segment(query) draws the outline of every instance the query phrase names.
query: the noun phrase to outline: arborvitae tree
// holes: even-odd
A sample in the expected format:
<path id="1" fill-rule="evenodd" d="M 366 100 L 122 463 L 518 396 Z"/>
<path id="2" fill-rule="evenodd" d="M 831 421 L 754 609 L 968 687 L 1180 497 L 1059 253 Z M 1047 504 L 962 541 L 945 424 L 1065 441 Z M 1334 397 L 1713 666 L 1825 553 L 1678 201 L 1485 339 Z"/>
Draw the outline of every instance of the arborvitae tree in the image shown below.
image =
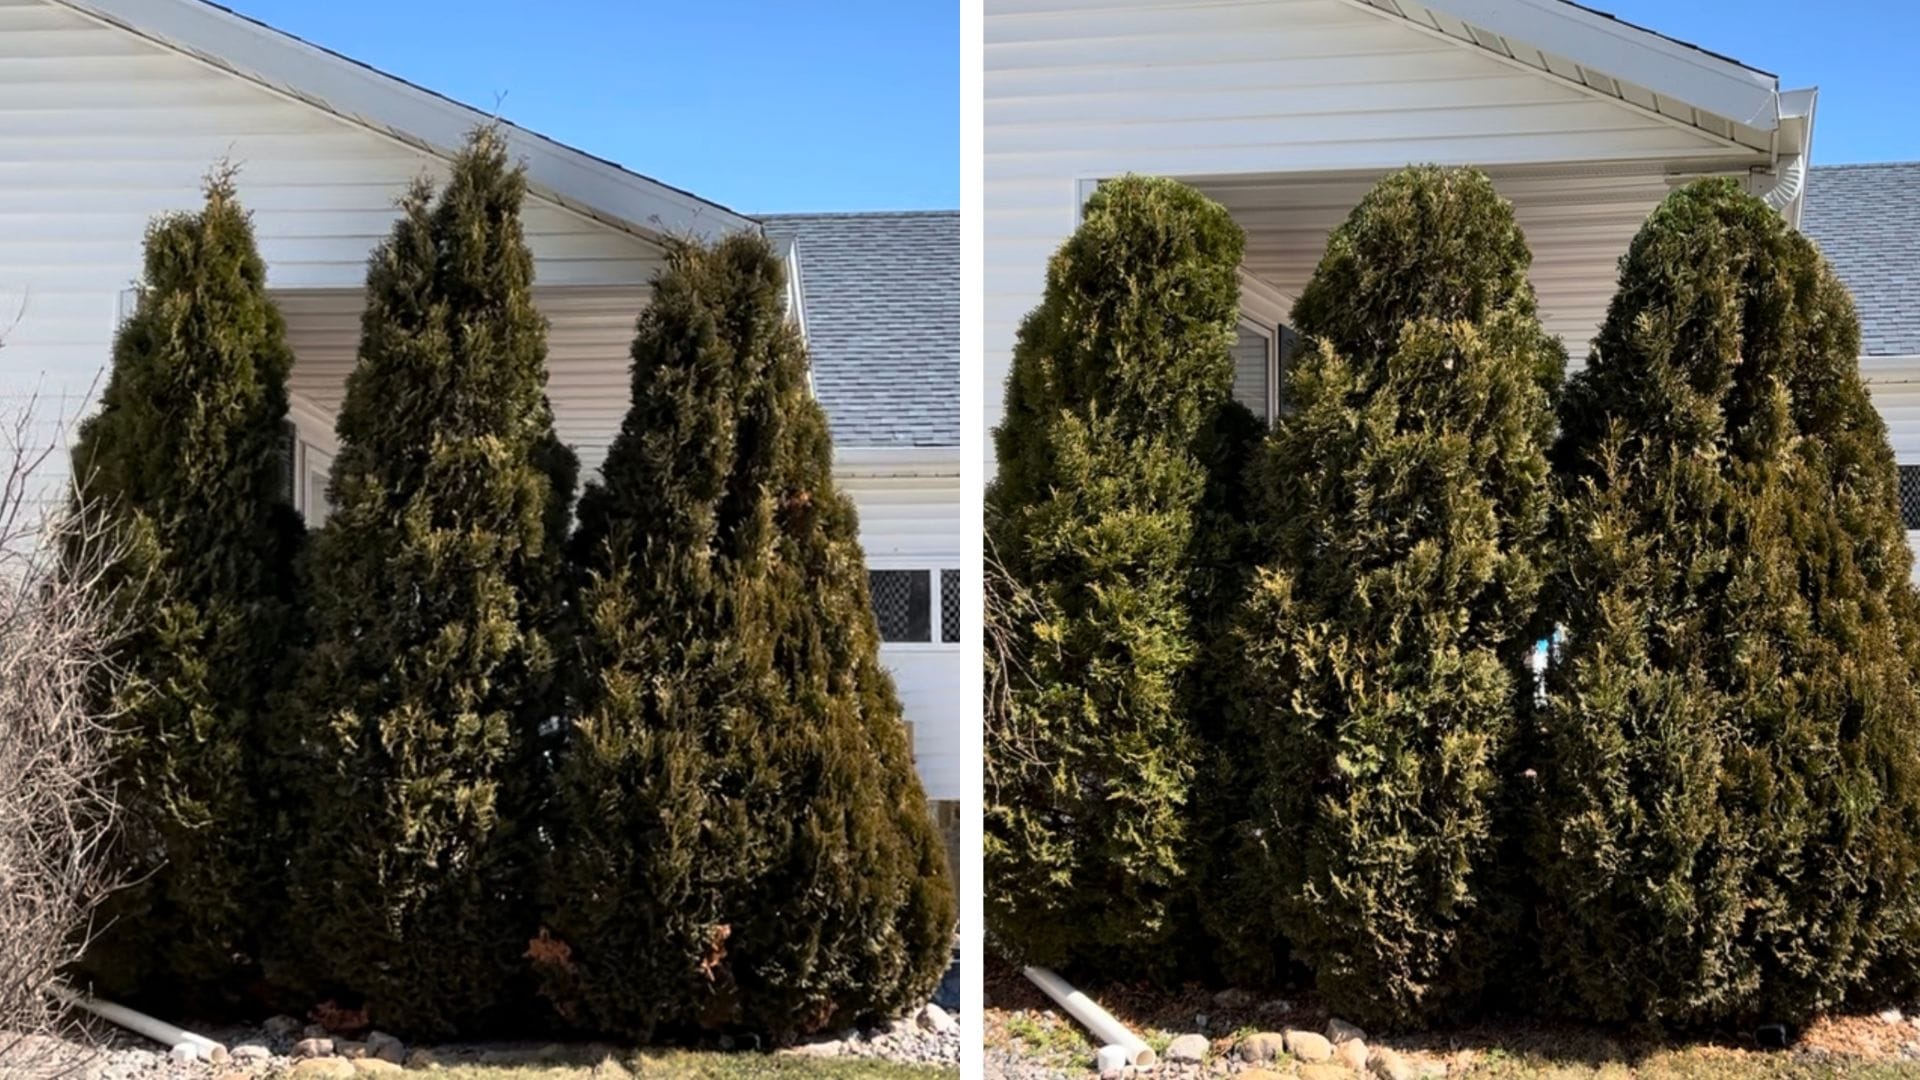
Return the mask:
<path id="1" fill-rule="evenodd" d="M 1380 181 L 1339 228 L 1292 314 L 1303 345 L 1286 372 L 1288 412 L 1270 438 L 1253 485 L 1263 562 L 1240 618 L 1239 750 L 1255 762 L 1242 868 L 1267 887 L 1238 883 L 1231 896 L 1265 895 L 1271 910 L 1246 916 L 1249 926 L 1276 925 L 1336 1013 L 1384 1026 L 1418 1023 L 1473 1001 L 1489 961 L 1495 810 L 1541 581 L 1549 510 L 1550 395 L 1565 358 L 1537 321 L 1526 244 L 1509 206 L 1480 172 L 1426 167 L 1403 170 Z"/>
<path id="2" fill-rule="evenodd" d="M 498 1018 L 537 919 L 531 900 L 539 731 L 558 711 L 552 630 L 561 606 L 561 543 L 572 479 L 571 455 L 555 441 L 545 387 L 545 321 L 532 304 L 533 264 L 518 217 L 527 184 L 494 129 L 480 129 L 457 160 L 438 200 L 425 179 L 410 189 L 390 237 L 371 257 L 359 355 L 336 426 L 341 445 L 329 483 L 333 514 L 315 539 L 308 568 L 311 638 L 291 706 L 303 733 L 309 832 L 295 858 L 287 963 L 309 992 L 365 1005 L 376 1025 L 425 1036 L 479 1028 Z"/>
<path id="3" fill-rule="evenodd" d="M 251 973 L 263 914 L 274 909 L 280 876 L 269 826 L 276 812 L 264 777 L 266 698 L 276 684 L 292 625 L 293 563 L 303 528 L 281 490 L 290 352 L 247 215 L 235 198 L 231 169 L 210 177 L 202 211 L 159 218 L 147 232 L 142 292 L 136 309 L 119 330 L 101 411 L 83 425 L 72 455 L 77 489 L 87 511 L 111 517 L 125 556 L 104 584 L 121 590 L 127 633 L 115 658 L 127 676 L 115 706 L 122 729 L 118 753 L 125 871 L 135 884 L 112 899 L 86 961 L 89 976 L 106 991 L 142 999 L 210 1003 Z"/>
<path id="4" fill-rule="evenodd" d="M 1028 961 L 1056 965 L 1093 957 L 1132 970 L 1167 971 L 1189 893 L 1188 873 L 1195 860 L 1191 797 L 1201 748 L 1188 708 L 1196 646 L 1193 608 L 1213 586 L 1195 584 L 1195 554 L 1214 550 L 1197 533 L 1209 490 L 1208 455 L 1230 399 L 1242 234 L 1224 209 L 1183 184 L 1126 176 L 1102 185 L 1087 205 L 1083 223 L 1049 264 L 1045 297 L 1020 328 L 1007 387 L 1005 420 L 995 434 L 999 472 L 986 495 L 988 540 L 1014 596 L 1001 637 L 1019 670 L 987 726 L 985 867 L 989 931 L 999 946 Z"/>
<path id="5" fill-rule="evenodd" d="M 782 264 L 763 238 L 741 233 L 714 244 L 676 247 L 639 322 L 632 353 L 632 405 L 601 472 L 584 496 L 572 554 L 578 578 L 578 712 L 558 767 L 552 853 L 544 880 L 546 925 L 531 954 L 546 991 L 566 1020 L 587 1029 L 647 1039 L 734 1030 L 779 1040 L 897 1014 L 931 993 L 951 953 L 955 892 L 913 763 L 893 684 L 882 666 L 852 503 L 835 489 L 825 415 L 808 390 L 805 347 L 785 308 Z"/>
<path id="6" fill-rule="evenodd" d="M 1920 826 L 1920 721 L 1913 684 L 1914 604 L 1892 452 L 1856 367 L 1858 332 L 1850 301 L 1812 245 L 1731 180 L 1708 180 L 1670 194 L 1633 241 L 1589 366 L 1568 385 L 1556 462 L 1564 492 L 1565 563 L 1555 590 L 1563 633 L 1549 670 L 1534 851 L 1542 887 L 1542 956 L 1568 1007 L 1584 1015 L 1685 1025 L 1739 1019 L 1795 1020 L 1838 1003 L 1871 963 L 1910 934 Z"/>

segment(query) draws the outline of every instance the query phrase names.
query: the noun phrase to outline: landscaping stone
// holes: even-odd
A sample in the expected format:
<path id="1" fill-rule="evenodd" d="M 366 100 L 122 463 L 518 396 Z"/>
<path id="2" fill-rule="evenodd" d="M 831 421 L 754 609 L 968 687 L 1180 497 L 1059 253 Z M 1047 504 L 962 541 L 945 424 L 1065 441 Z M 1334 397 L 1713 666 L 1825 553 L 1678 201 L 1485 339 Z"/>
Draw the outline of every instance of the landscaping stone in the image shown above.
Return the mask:
<path id="1" fill-rule="evenodd" d="M 1100 1048 L 1095 1057 L 1095 1070 L 1103 1075 L 1111 1071 L 1116 1071 L 1129 1065 L 1127 1049 L 1116 1044 L 1110 1044 Z"/>
<path id="2" fill-rule="evenodd" d="M 283 1042 L 291 1042 L 301 1034 L 302 1025 L 299 1020 L 289 1015 L 281 1014 L 269 1018 L 262 1024 L 263 1029 L 272 1040 Z"/>
<path id="3" fill-rule="evenodd" d="M 1905 1018 L 1899 1008 L 1888 1008 L 1878 1013 L 1877 1018 L 1881 1023 L 1892 1025 L 1903 1023 Z"/>
<path id="4" fill-rule="evenodd" d="M 1353 1070 L 1342 1064 L 1326 1062 L 1301 1065 L 1296 1075 L 1299 1080 L 1354 1080 L 1356 1074 Z"/>
<path id="5" fill-rule="evenodd" d="M 929 1001 L 919 1012 L 917 1019 L 921 1027 L 937 1034 L 956 1034 L 959 1029 L 958 1022 L 940 1006 Z"/>
<path id="6" fill-rule="evenodd" d="M 1288 1080 L 1286 1074 L 1263 1068 L 1248 1068 L 1234 1075 L 1240 1080 Z"/>
<path id="7" fill-rule="evenodd" d="M 1285 1048 L 1289 1053 L 1305 1062 L 1314 1063 L 1328 1062 L 1332 1057 L 1333 1050 L 1332 1045 L 1326 1037 L 1314 1032 L 1297 1029 L 1289 1029 L 1284 1034 Z"/>
<path id="8" fill-rule="evenodd" d="M 1359 1039 L 1350 1038 L 1336 1043 L 1334 1050 L 1334 1059 L 1359 1073 L 1366 1073 L 1369 1056 L 1367 1044 Z"/>
<path id="9" fill-rule="evenodd" d="M 404 1044 L 399 1038 L 374 1029 L 368 1033 L 365 1042 L 367 1056 L 397 1064 L 403 1063 L 406 1056 L 406 1049 Z"/>
<path id="10" fill-rule="evenodd" d="M 1173 1064 L 1190 1064 L 1204 1061 L 1209 1051 L 1209 1040 L 1202 1034 L 1183 1034 L 1171 1040 L 1164 1055 L 1164 1060 Z"/>
<path id="11" fill-rule="evenodd" d="M 256 1062 L 268 1060 L 273 1054 L 266 1046 L 248 1043 L 237 1045 L 231 1049 L 230 1054 L 233 1060 L 241 1062 Z"/>
<path id="12" fill-rule="evenodd" d="M 1368 1058 L 1368 1066 L 1373 1075 L 1383 1080 L 1417 1080 L 1419 1073 L 1403 1056 L 1393 1049 L 1385 1047 L 1375 1047 Z"/>
<path id="13" fill-rule="evenodd" d="M 1292 1011 L 1292 1003 L 1284 999 L 1271 999 L 1261 1002 L 1258 1006 L 1256 1011 L 1263 1014 L 1272 1014 Z"/>
<path id="14" fill-rule="evenodd" d="M 365 1043 L 353 1040 L 335 1039 L 334 1044 L 334 1054 L 347 1059 L 358 1059 L 368 1056 L 368 1051 Z"/>
<path id="15" fill-rule="evenodd" d="M 432 1051 L 426 1048 L 415 1048 L 407 1056 L 404 1063 L 408 1069 L 422 1069 L 439 1068 L 441 1063 L 437 1055 Z"/>
<path id="16" fill-rule="evenodd" d="M 401 1066 L 393 1062 L 370 1056 L 355 1059 L 352 1063 L 356 1072 L 363 1076 L 382 1077 L 392 1077 L 405 1071 Z"/>
<path id="17" fill-rule="evenodd" d="M 1249 1035 L 1240 1040 L 1235 1049 L 1236 1055 L 1243 1061 L 1255 1064 L 1274 1061 L 1286 1051 L 1285 1038 L 1281 1033 L 1263 1032 Z"/>
<path id="18" fill-rule="evenodd" d="M 1336 1017 L 1329 1019 L 1326 1030 L 1327 1038 L 1336 1045 L 1350 1040 L 1365 1041 L 1366 1033 L 1357 1026 Z"/>
<path id="19" fill-rule="evenodd" d="M 1217 993 L 1212 997 L 1215 1004 L 1223 1008 L 1244 1008 L 1252 1002 L 1251 996 L 1247 991 L 1236 988 L 1230 988 Z"/>
<path id="20" fill-rule="evenodd" d="M 342 1058 L 334 1057 L 312 1057 L 297 1062 L 287 1074 L 294 1080 L 353 1080 L 358 1075 L 354 1063 Z"/>
<path id="21" fill-rule="evenodd" d="M 331 1056 L 334 1051 L 333 1039 L 312 1036 L 299 1040 L 293 1047 L 293 1056 L 300 1058 L 318 1058 Z"/>

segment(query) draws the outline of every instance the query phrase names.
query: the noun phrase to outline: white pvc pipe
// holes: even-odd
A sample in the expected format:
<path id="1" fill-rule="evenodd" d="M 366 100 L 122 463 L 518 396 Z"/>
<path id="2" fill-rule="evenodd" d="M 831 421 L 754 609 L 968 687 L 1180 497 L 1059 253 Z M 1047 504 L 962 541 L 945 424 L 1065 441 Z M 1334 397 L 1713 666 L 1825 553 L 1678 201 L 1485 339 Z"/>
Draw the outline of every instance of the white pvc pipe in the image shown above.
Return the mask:
<path id="1" fill-rule="evenodd" d="M 1136 1066 L 1150 1066 L 1156 1062 L 1155 1051 L 1103 1008 L 1048 969 L 1026 965 L 1022 973 L 1074 1019 L 1089 1031 L 1103 1045 L 1118 1045 L 1126 1051 L 1130 1063 Z"/>
<path id="2" fill-rule="evenodd" d="M 63 1004 L 79 1008 L 172 1048 L 185 1044 L 192 1046 L 201 1060 L 209 1060 L 214 1049 L 222 1047 L 211 1039 L 185 1030 L 127 1007 L 76 992 L 63 985 L 55 984 L 49 988 L 50 995 Z"/>

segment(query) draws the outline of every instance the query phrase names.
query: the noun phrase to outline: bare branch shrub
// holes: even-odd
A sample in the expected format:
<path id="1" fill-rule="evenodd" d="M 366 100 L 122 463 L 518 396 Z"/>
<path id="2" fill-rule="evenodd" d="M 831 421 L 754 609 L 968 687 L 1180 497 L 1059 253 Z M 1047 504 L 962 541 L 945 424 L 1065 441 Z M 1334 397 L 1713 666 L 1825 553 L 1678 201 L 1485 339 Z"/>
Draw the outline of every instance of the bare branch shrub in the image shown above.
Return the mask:
<path id="1" fill-rule="evenodd" d="M 48 497 L 61 495 L 46 477 L 61 440 L 35 438 L 32 404 L 0 422 L 0 1033 L 0 1075 L 18 1074 L 20 1048 L 46 1043 L 62 1010 L 47 994 L 60 972 L 84 950 L 93 909 L 115 884 L 109 848 L 115 808 L 111 782 L 112 718 L 103 711 L 118 677 L 108 653 L 117 633 L 113 600 L 102 587 L 118 554 L 103 516 L 86 512 L 76 499 L 52 506 Z"/>

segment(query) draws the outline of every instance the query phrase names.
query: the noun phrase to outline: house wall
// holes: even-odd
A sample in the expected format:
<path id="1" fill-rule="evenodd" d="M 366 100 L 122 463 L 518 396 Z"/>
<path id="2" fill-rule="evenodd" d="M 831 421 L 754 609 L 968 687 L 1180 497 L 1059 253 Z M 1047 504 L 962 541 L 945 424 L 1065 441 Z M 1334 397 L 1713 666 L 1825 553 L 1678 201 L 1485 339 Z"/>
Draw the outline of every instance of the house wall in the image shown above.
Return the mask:
<path id="1" fill-rule="evenodd" d="M 959 567 L 959 482 L 956 457 L 952 470 L 932 475 L 873 475 L 870 467 L 855 475 L 843 470 L 836 480 L 856 504 L 860 517 L 860 534 L 870 569 L 933 569 Z M 959 800 L 961 724 L 960 645 L 944 643 L 912 644 L 887 643 L 881 646 L 881 658 L 893 674 L 906 716 L 912 726 L 916 760 L 930 800 Z M 938 633 L 939 595 L 933 595 L 935 637 Z M 977 629 L 962 623 L 963 638 Z"/>
<path id="2" fill-rule="evenodd" d="M 237 163 L 239 198 L 250 209 L 271 285 L 286 314 L 297 357 L 291 385 L 304 459 L 323 473 L 331 426 L 355 352 L 366 259 L 391 228 L 395 200 L 416 175 L 445 176 L 444 161 L 114 27 L 106 27 L 45 0 L 0 0 L 0 418 L 33 402 L 36 442 L 64 441 L 97 398 L 127 292 L 140 275 L 143 233 L 152 215 L 198 207 L 202 177 L 218 159 Z M 631 331 L 661 252 L 648 242 L 534 196 L 522 216 L 541 282 L 536 300 L 550 319 L 550 390 L 561 435 L 579 450 L 585 470 L 597 468 L 626 410 Z M 957 479 L 943 478 L 918 491 L 902 482 L 848 482 L 863 513 L 863 543 L 902 558 L 957 558 Z M 931 797 L 957 798 L 958 655 L 889 650 L 883 655 L 899 684 Z M 65 454 L 54 454 L 40 482 L 50 496 L 64 479 Z"/>
<path id="3" fill-rule="evenodd" d="M 1860 358 L 1860 369 L 1868 383 L 1873 401 L 1888 429 L 1888 435 L 1898 463 L 1903 466 L 1920 466 L 1920 356 L 1870 356 Z M 1920 553 L 1920 531 L 1909 531 L 1907 535 L 1911 547 Z M 1912 577 L 1920 585 L 1920 559 Z"/>
<path id="4" fill-rule="evenodd" d="M 0 410 L 15 409 L 37 392 L 38 438 L 58 438 L 61 419 L 71 421 L 88 409 L 102 379 L 124 291 L 140 276 L 143 231 L 153 214 L 198 207 L 202 176 L 222 158 L 239 165 L 239 197 L 251 211 L 272 286 L 284 289 L 357 288 L 369 253 L 390 229 L 396 198 L 414 176 L 445 174 L 442 160 L 45 0 L 0 0 L 0 341 Z M 642 286 L 660 261 L 657 247 L 536 198 L 523 217 L 543 284 Z"/>
<path id="5" fill-rule="evenodd" d="M 1170 2 L 1147 5 L 1116 0 L 988 0 L 985 18 L 985 342 L 988 386 L 1003 385 L 1017 322 L 1039 301 L 1046 258 L 1074 227 L 1080 182 L 1132 171 L 1191 178 L 1390 169 L 1412 162 L 1479 165 L 1726 159 L 1731 151 L 1696 134 L 1494 59 L 1491 54 L 1431 37 L 1342 0 L 1263 0 L 1257 3 Z M 997 424 L 1002 395 L 989 393 L 987 422 Z M 1287 286 L 1270 268 L 1256 267 L 1264 277 Z"/>

